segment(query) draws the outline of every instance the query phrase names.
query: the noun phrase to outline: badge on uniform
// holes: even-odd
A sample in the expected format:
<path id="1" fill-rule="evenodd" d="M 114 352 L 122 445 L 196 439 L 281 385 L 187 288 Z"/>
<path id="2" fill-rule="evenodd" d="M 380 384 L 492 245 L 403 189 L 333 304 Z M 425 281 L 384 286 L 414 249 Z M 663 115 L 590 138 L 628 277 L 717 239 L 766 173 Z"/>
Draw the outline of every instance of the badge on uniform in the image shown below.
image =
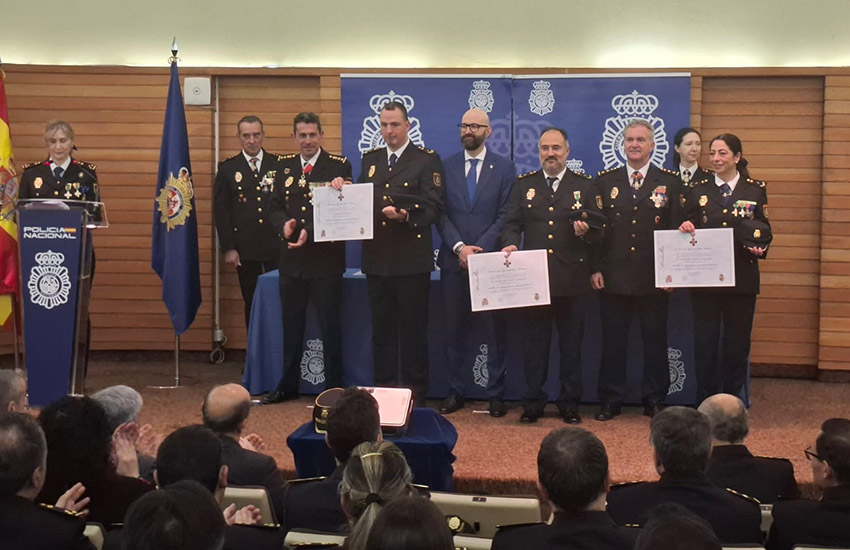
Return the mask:
<path id="1" fill-rule="evenodd" d="M 376 171 L 376 167 L 375 165 L 371 165 L 368 172 L 368 177 L 370 177 L 370 178 L 374 176 Z"/>
<path id="2" fill-rule="evenodd" d="M 596 204 L 598 209 L 603 209 L 603 201 L 601 195 L 596 195 Z"/>
<path id="3" fill-rule="evenodd" d="M 41 177 L 36 177 L 33 183 L 34 188 L 37 189 L 41 189 L 42 185 L 43 185 L 43 181 Z"/>
<path id="4" fill-rule="evenodd" d="M 577 210 L 582 208 L 582 205 L 580 200 L 581 198 L 581 191 L 574 191 L 573 194 L 574 194 L 574 198 L 576 202 L 572 205 L 572 209 Z"/>
<path id="5" fill-rule="evenodd" d="M 434 172 L 433 175 L 433 182 L 436 187 L 440 187 L 441 185 L 441 174 L 438 172 Z"/>
<path id="6" fill-rule="evenodd" d="M 733 204 L 732 209 L 733 210 L 732 214 L 737 217 L 752 219 L 754 218 L 754 212 L 758 202 L 753 201 L 739 200 Z"/>
<path id="7" fill-rule="evenodd" d="M 667 186 L 657 186 L 652 193 L 650 199 L 654 204 L 657 209 L 665 207 L 667 204 Z"/>
<path id="8" fill-rule="evenodd" d="M 291 168 L 287 167 L 284 170 L 284 174 L 289 174 L 291 170 L 289 169 Z"/>
<path id="9" fill-rule="evenodd" d="M 685 205 L 686 203 L 686 198 L 684 195 L 680 195 L 680 205 L 683 209 Z"/>
<path id="10" fill-rule="evenodd" d="M 610 197 L 612 200 L 617 198 L 619 191 L 618 187 L 614 187 L 611 189 L 610 196 Z"/>
<path id="11" fill-rule="evenodd" d="M 527 191 L 526 198 L 526 199 L 530 201 L 534 198 L 536 191 L 535 193 L 535 189 L 531 188 Z"/>
<path id="12" fill-rule="evenodd" d="M 237 171 L 234 176 L 234 179 L 236 183 L 240 183 L 242 181 L 243 177 L 241 173 L 242 172 Z"/>
<path id="13" fill-rule="evenodd" d="M 700 207 L 704 207 L 706 206 L 708 202 L 708 198 L 707 195 L 701 195 L 699 201 L 699 205 Z"/>
<path id="14" fill-rule="evenodd" d="M 755 229 L 753 233 L 753 237 L 757 239 L 761 237 L 761 232 L 759 229 Z"/>
<path id="15" fill-rule="evenodd" d="M 293 184 L 294 180 L 293 176 L 289 176 L 285 181 L 285 187 L 289 187 Z"/>

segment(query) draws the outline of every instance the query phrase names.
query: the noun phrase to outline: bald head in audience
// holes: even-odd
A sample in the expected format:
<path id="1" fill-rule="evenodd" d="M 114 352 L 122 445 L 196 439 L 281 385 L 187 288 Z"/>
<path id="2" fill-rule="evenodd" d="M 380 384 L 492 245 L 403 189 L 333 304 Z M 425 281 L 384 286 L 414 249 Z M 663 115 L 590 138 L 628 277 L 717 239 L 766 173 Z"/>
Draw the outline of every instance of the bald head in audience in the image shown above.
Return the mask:
<path id="1" fill-rule="evenodd" d="M 13 369 L 0 369 L 0 412 L 24 412 L 27 408 L 27 383 L 25 378 L 17 371 Z"/>
<path id="2" fill-rule="evenodd" d="M 207 395 L 203 405 L 203 415 L 204 425 L 218 433 L 236 436 L 240 434 L 249 415 L 251 406 L 251 398 L 249 392 L 242 386 L 238 384 L 227 384 L 214 387 Z"/>
<path id="3" fill-rule="evenodd" d="M 741 445 L 749 432 L 748 421 L 748 414 L 744 403 L 736 396 L 729 394 L 716 394 L 705 399 L 697 409 L 708 418 L 711 424 L 713 445 Z"/>

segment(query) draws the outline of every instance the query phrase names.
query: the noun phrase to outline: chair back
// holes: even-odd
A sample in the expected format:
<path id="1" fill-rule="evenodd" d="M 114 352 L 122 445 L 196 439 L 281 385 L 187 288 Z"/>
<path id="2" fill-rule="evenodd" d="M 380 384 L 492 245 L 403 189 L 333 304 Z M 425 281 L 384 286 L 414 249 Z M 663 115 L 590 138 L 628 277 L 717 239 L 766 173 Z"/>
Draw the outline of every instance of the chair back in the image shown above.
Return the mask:
<path id="1" fill-rule="evenodd" d="M 431 500 L 445 516 L 453 515 L 458 516 L 474 529 L 476 536 L 492 538 L 500 525 L 540 522 L 541 516 L 538 499 L 530 497 L 513 497 L 507 496 L 497 497 L 438 492 L 431 492 Z"/>
<path id="2" fill-rule="evenodd" d="M 265 487 L 259 486 L 254 486 L 234 487 L 228 486 L 225 490 L 222 506 L 223 509 L 231 504 L 235 504 L 237 509 L 241 508 L 248 505 L 253 505 L 261 511 L 262 517 L 262 522 L 266 524 L 277 524 L 277 519 L 269 495 Z"/>

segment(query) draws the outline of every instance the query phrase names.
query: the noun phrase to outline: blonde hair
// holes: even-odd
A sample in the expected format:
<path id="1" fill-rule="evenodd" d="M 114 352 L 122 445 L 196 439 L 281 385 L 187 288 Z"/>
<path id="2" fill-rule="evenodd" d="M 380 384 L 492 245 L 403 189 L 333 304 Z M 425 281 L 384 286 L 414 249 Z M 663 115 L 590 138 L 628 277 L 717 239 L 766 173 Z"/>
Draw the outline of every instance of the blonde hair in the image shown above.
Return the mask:
<path id="1" fill-rule="evenodd" d="M 57 132 L 62 131 L 72 142 L 75 136 L 74 131 L 70 124 L 61 120 L 51 120 L 46 124 L 44 136 L 45 141 L 54 136 Z"/>

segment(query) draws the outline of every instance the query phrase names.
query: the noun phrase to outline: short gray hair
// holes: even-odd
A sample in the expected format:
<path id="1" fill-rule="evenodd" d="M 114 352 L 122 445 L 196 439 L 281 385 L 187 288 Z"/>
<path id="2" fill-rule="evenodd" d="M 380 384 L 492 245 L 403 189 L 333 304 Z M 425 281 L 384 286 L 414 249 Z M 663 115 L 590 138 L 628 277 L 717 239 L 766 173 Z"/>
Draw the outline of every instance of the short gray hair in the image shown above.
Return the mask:
<path id="1" fill-rule="evenodd" d="M 729 443 L 737 443 L 743 441 L 747 436 L 749 431 L 748 422 L 748 413 L 744 404 L 738 399 L 739 405 L 733 413 L 711 401 L 707 400 L 700 405 L 698 410 L 708 418 L 711 425 L 713 438 L 718 441 Z"/>
<path id="2" fill-rule="evenodd" d="M 646 128 L 649 132 L 650 138 L 650 142 L 654 144 L 655 142 L 654 136 L 655 130 L 647 120 L 636 118 L 630 121 L 625 127 L 623 131 L 623 135 L 625 139 L 625 133 L 631 128 L 638 127 L 642 127 Z"/>
<path id="3" fill-rule="evenodd" d="M 25 398 L 27 387 L 26 379 L 20 372 L 14 369 L 0 369 L 0 412 L 5 412 L 10 402 L 23 402 Z"/>
<path id="4" fill-rule="evenodd" d="M 106 413 L 110 429 L 113 431 L 122 424 L 133 421 L 136 421 L 143 405 L 143 401 L 141 395 L 134 389 L 125 385 L 116 385 L 101 390 L 92 395 L 92 399 L 100 405 Z"/>

